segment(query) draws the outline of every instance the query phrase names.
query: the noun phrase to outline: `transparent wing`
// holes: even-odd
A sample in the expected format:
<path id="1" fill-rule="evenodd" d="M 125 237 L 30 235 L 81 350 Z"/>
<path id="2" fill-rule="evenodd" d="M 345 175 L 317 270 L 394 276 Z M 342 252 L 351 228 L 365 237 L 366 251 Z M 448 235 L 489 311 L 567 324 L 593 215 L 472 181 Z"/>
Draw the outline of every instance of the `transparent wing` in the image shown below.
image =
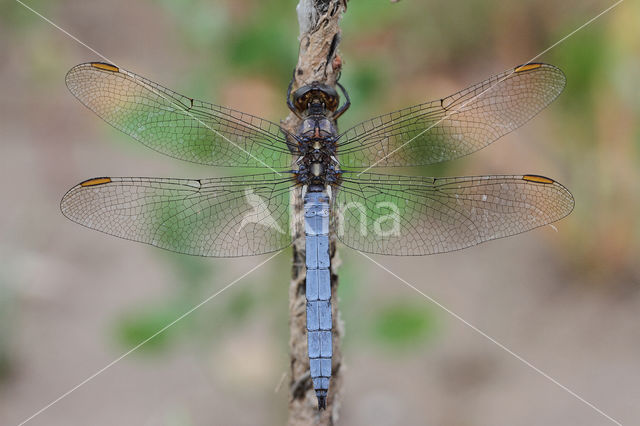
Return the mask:
<path id="1" fill-rule="evenodd" d="M 378 117 L 361 123 L 343 133 L 338 140 L 339 160 L 344 167 L 360 168 L 365 167 L 414 166 L 431 164 L 458 158 L 476 151 L 521 126 L 552 102 L 563 90 L 566 80 L 561 70 L 549 64 L 531 63 L 509 70 L 446 98 L 418 105 Z"/>
<path id="2" fill-rule="evenodd" d="M 61 200 L 61 210 L 67 218 L 86 227 L 122 238 L 145 243 L 173 251 L 193 255 L 223 257 L 254 255 L 274 251 L 288 246 L 291 241 L 289 222 L 289 188 L 294 184 L 290 176 L 273 174 L 195 180 L 154 178 L 96 178 L 88 180 L 72 188 Z"/>
<path id="3" fill-rule="evenodd" d="M 75 66 L 66 75 L 66 83 L 70 91 L 85 105 L 108 123 L 156 151 L 179 159 L 207 165 L 285 168 L 291 165 L 291 151 L 296 152 L 295 139 L 276 124 L 251 115 L 183 96 L 135 74 L 112 65 L 101 63 L 86 63 Z"/>
<path id="4" fill-rule="evenodd" d="M 479 243 L 520 233 L 557 221 L 570 213 L 574 205 L 573 197 L 567 189 L 553 180 L 535 175 L 432 178 L 363 174 L 358 177 L 354 173 L 351 179 L 346 173 L 334 203 L 334 225 L 339 239 L 348 246 L 365 252 L 389 255 L 426 255 L 462 249 Z"/>

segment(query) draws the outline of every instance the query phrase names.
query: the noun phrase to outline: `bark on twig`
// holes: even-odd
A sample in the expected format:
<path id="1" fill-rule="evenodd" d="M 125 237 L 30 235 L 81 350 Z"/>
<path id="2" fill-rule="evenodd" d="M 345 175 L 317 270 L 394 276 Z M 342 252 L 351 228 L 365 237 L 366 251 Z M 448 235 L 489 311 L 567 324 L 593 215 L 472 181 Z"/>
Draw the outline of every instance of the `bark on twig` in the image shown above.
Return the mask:
<path id="1" fill-rule="evenodd" d="M 290 379 L 289 425 L 332 425 L 337 420 L 342 382 L 342 367 L 341 338 L 343 327 L 337 307 L 337 295 L 338 277 L 335 271 L 340 263 L 336 249 L 335 235 L 331 236 L 330 250 L 331 260 L 332 312 L 334 318 L 333 339 L 333 369 L 328 398 L 327 410 L 318 411 L 316 396 L 311 383 L 307 350 L 305 280 L 306 274 L 304 232 L 302 221 L 298 220 L 296 224 L 293 252 L 292 280 L 289 288 L 290 350 L 290 360 L 291 364 Z M 297 7 L 300 30 L 299 58 L 295 69 L 293 90 L 315 81 L 334 86 L 339 76 L 342 64 L 337 52 L 341 34 L 339 25 L 342 15 L 346 9 L 346 0 L 300 0 Z M 293 113 L 282 121 L 282 127 L 293 133 L 301 121 Z M 292 198 L 293 207 L 296 217 L 301 217 L 303 208 L 301 193 L 296 193 Z"/>

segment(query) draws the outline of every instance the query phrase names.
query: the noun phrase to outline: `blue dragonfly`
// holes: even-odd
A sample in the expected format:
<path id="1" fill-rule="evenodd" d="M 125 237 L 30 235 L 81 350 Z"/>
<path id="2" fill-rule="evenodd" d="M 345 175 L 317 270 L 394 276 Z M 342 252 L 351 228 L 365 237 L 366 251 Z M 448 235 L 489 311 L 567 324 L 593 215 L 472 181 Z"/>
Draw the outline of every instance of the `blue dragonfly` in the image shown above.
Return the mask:
<path id="1" fill-rule="evenodd" d="M 527 63 L 513 68 L 449 96 L 376 117 L 339 133 L 336 120 L 351 106 L 346 89 L 337 83 L 345 102 L 335 88 L 315 82 L 292 91 L 293 80 L 288 90 L 287 105 L 302 121 L 295 133 L 262 118 L 184 96 L 112 64 L 93 62 L 74 66 L 65 77 L 69 90 L 86 106 L 105 121 L 150 148 L 171 157 L 205 165 L 268 169 L 261 173 L 235 177 L 188 179 L 132 177 L 100 177 L 88 179 L 70 189 L 60 202 L 64 216 L 90 229 L 184 254 L 217 257 L 251 256 L 281 250 L 292 244 L 297 224 L 304 225 L 306 256 L 307 337 L 310 373 L 320 409 L 326 407 L 332 368 L 332 330 L 329 239 L 333 232 L 344 245 L 367 253 L 410 256 L 448 252 L 527 231 L 560 220 L 571 212 L 575 202 L 569 191 L 555 180 L 535 174 L 463 177 L 415 177 L 370 173 L 372 167 L 402 167 L 428 165 L 459 158 L 482 148 L 524 124 L 553 101 L 565 87 L 565 76 L 557 67 L 542 63 Z M 292 215 L 292 197 L 302 197 L 303 216 Z"/>

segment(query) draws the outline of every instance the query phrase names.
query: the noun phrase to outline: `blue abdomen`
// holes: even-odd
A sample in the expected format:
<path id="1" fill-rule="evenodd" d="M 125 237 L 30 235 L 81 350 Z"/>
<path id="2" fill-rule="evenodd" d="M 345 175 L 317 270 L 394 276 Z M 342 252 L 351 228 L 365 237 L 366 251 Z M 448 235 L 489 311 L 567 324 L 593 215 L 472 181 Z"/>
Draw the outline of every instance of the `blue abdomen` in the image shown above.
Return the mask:
<path id="1" fill-rule="evenodd" d="M 332 324 L 330 270 L 329 239 L 329 199 L 326 192 L 310 192 L 305 195 L 304 204 L 305 217 L 306 261 L 307 274 L 306 279 L 308 351 L 310 363 L 310 373 L 318 400 L 319 408 L 325 408 L 327 395 L 331 373 L 332 351 Z"/>

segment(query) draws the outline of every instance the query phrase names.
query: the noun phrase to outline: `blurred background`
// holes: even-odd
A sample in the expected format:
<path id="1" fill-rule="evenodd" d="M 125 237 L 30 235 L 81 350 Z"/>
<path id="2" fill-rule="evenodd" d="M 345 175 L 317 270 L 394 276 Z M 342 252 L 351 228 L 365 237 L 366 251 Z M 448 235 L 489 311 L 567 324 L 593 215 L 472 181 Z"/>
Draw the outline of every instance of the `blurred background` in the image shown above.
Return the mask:
<path id="1" fill-rule="evenodd" d="M 640 4 L 627 1 L 538 59 L 561 67 L 569 84 L 559 99 L 523 128 L 466 159 L 413 171 L 432 176 L 535 173 L 553 177 L 568 187 L 577 199 L 574 213 L 554 226 L 449 254 L 420 258 L 375 257 L 377 260 L 625 425 L 640 423 L 640 183 Z M 157 154 L 105 124 L 82 105 L 65 89 L 64 75 L 74 64 L 101 59 L 14 1 L 0 3 L 0 276 L 0 424 L 15 425 L 265 258 L 207 259 L 178 255 L 90 231 L 63 218 L 58 201 L 72 185 L 93 176 L 209 177 L 229 174 L 231 170 L 192 165 Z M 347 425 L 604 425 L 608 420 L 348 248 L 341 246 L 339 301 L 345 326 L 345 385 L 340 423 Z M 287 419 L 288 300 L 291 254 L 288 250 L 34 419 L 33 425 L 138 425 L 283 424 Z M 121 66 L 184 94 L 276 120 L 286 116 L 285 90 L 297 57 L 296 0 L 228 0 L 60 1 L 30 0 L 27 4 Z M 607 1 L 497 0 L 424 1 L 352 0 L 343 21 L 343 82 L 352 95 L 353 107 L 341 122 L 342 129 L 370 116 L 447 95 L 528 60 L 613 3 Z"/>

